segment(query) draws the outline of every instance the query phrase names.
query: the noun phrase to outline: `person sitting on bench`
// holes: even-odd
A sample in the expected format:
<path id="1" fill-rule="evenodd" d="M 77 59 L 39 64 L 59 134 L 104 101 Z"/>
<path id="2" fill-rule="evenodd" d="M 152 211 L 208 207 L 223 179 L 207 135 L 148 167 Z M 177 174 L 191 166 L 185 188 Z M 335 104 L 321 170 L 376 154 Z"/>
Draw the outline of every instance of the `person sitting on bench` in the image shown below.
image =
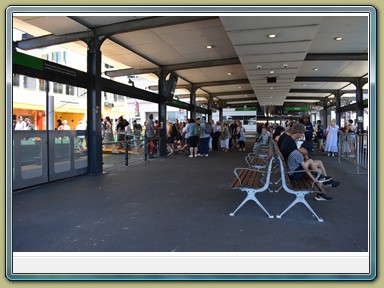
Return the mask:
<path id="1" fill-rule="evenodd" d="M 304 141 L 299 149 L 296 149 L 290 153 L 287 160 L 288 172 L 289 177 L 294 180 L 300 180 L 306 173 L 314 182 L 321 183 L 326 187 L 335 187 L 339 186 L 340 182 L 332 180 L 332 177 L 327 176 L 325 168 L 321 160 L 314 160 L 310 157 L 311 145 L 306 141 Z M 321 201 L 327 201 L 333 198 L 323 193 L 318 193 L 315 198 L 316 200 Z M 317 173 L 321 174 L 316 177 L 313 173 L 317 174 Z M 314 172 L 305 171 L 302 170 L 310 170 Z"/>

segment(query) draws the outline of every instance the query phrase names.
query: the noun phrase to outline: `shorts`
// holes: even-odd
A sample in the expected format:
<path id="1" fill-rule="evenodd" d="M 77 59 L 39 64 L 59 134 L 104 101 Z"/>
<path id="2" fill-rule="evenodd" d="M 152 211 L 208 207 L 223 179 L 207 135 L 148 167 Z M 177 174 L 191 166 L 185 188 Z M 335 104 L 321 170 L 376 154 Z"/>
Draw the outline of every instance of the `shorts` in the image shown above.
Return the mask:
<path id="1" fill-rule="evenodd" d="M 167 137 L 166 143 L 170 144 L 174 143 L 174 137 Z"/>
<path id="2" fill-rule="evenodd" d="M 192 147 L 197 147 L 199 139 L 199 137 L 197 136 L 191 136 L 188 138 L 189 144 L 189 146 Z"/>
<path id="3" fill-rule="evenodd" d="M 304 175 L 307 173 L 299 170 L 303 170 L 304 169 L 300 166 L 294 170 L 295 171 L 299 171 L 301 172 L 296 172 L 291 174 L 290 176 L 289 174 L 289 178 L 295 180 L 299 180 L 304 177 Z"/>

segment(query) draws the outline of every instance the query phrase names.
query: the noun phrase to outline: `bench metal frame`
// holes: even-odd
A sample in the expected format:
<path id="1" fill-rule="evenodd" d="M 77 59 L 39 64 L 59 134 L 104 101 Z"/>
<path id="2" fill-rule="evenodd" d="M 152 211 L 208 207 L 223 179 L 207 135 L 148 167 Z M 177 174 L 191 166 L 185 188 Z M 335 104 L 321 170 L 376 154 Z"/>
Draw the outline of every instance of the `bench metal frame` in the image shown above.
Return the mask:
<path id="1" fill-rule="evenodd" d="M 319 222 L 324 222 L 324 220 L 320 217 L 319 217 L 306 200 L 305 197 L 307 194 L 314 193 L 320 193 L 322 192 L 320 186 L 319 189 L 321 190 L 310 190 L 306 189 L 300 190 L 294 190 L 289 187 L 288 188 L 287 181 L 287 173 L 282 159 L 279 155 L 278 159 L 280 164 L 281 178 L 282 188 L 287 192 L 296 196 L 296 197 L 293 201 L 281 214 L 277 215 L 276 214 L 276 218 L 280 219 L 285 213 L 298 203 L 303 203 L 307 208 Z M 315 183 L 313 183 L 312 188 L 313 188 Z M 302 170 L 306 172 L 308 170 Z M 319 174 L 318 177 L 320 176 Z"/>
<path id="2" fill-rule="evenodd" d="M 269 218 L 274 218 L 274 216 L 270 214 L 257 198 L 256 193 L 264 192 L 268 189 L 270 182 L 271 170 L 274 157 L 272 157 L 269 160 L 268 168 L 264 170 L 248 168 L 235 168 L 234 173 L 238 181 L 239 185 L 232 189 L 238 189 L 247 193 L 247 195 L 240 205 L 232 212 L 228 215 L 234 216 L 237 211 L 248 201 L 253 201 L 267 214 Z M 248 187 L 244 186 L 240 177 L 240 172 L 245 170 L 249 170 L 258 173 L 262 173 L 261 177 L 266 179 L 259 182 L 262 184 L 264 181 L 264 185 L 260 187 Z"/>

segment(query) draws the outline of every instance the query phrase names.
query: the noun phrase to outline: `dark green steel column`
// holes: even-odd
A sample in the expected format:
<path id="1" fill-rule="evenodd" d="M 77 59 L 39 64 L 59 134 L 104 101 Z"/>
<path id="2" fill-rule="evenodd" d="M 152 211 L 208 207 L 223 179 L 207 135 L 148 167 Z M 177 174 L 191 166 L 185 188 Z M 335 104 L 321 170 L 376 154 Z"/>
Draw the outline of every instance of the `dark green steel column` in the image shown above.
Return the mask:
<path id="1" fill-rule="evenodd" d="M 167 105 L 167 101 L 164 95 L 166 75 L 166 71 L 163 67 L 159 75 L 159 82 L 158 86 L 159 88 L 158 92 L 159 100 L 159 105 L 158 109 L 159 117 L 159 124 L 161 125 L 162 129 L 160 129 L 159 133 L 159 137 L 160 139 L 159 144 L 160 156 L 164 156 L 164 158 L 167 154 L 166 141 L 166 127 Z"/>
<path id="2" fill-rule="evenodd" d="M 191 106 L 190 117 L 192 119 L 196 119 L 196 85 L 194 84 L 193 83 L 191 88 L 190 95 L 190 102 Z"/>
<path id="3" fill-rule="evenodd" d="M 356 88 L 356 119 L 357 121 L 360 116 L 362 118 L 364 117 L 363 98 L 363 84 L 364 86 L 363 79 L 361 78 L 357 78 L 354 84 L 355 84 Z M 363 129 L 363 123 L 359 122 L 357 122 L 358 130 L 358 131 L 362 131 Z"/>
<path id="4" fill-rule="evenodd" d="M 336 90 L 334 94 L 335 98 L 336 112 L 336 124 L 340 126 L 338 127 L 341 127 L 341 95 L 339 90 Z"/>
<path id="5" fill-rule="evenodd" d="M 101 122 L 101 85 L 100 87 L 101 79 L 101 49 L 100 51 L 101 42 L 98 37 L 94 37 L 88 44 L 87 61 L 88 84 L 87 91 L 87 135 L 88 157 L 88 164 L 89 174 L 96 175 L 103 173 L 102 156 Z"/>

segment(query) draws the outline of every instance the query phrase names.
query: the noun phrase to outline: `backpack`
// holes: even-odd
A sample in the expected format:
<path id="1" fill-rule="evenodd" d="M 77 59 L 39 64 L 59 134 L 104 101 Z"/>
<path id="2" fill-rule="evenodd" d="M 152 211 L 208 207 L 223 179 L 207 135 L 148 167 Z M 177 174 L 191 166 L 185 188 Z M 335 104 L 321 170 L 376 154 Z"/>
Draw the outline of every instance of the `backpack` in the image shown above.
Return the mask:
<path id="1" fill-rule="evenodd" d="M 200 136 L 201 134 L 201 127 L 199 125 L 195 124 L 193 128 L 193 135 L 191 136 Z"/>
<path id="2" fill-rule="evenodd" d="M 210 123 L 205 123 L 205 127 L 204 130 L 205 134 L 206 134 L 210 135 L 212 132 L 212 127 Z"/>
<path id="3" fill-rule="evenodd" d="M 173 137 L 177 137 L 178 136 L 178 132 L 176 127 L 174 123 L 172 126 L 171 135 Z"/>

